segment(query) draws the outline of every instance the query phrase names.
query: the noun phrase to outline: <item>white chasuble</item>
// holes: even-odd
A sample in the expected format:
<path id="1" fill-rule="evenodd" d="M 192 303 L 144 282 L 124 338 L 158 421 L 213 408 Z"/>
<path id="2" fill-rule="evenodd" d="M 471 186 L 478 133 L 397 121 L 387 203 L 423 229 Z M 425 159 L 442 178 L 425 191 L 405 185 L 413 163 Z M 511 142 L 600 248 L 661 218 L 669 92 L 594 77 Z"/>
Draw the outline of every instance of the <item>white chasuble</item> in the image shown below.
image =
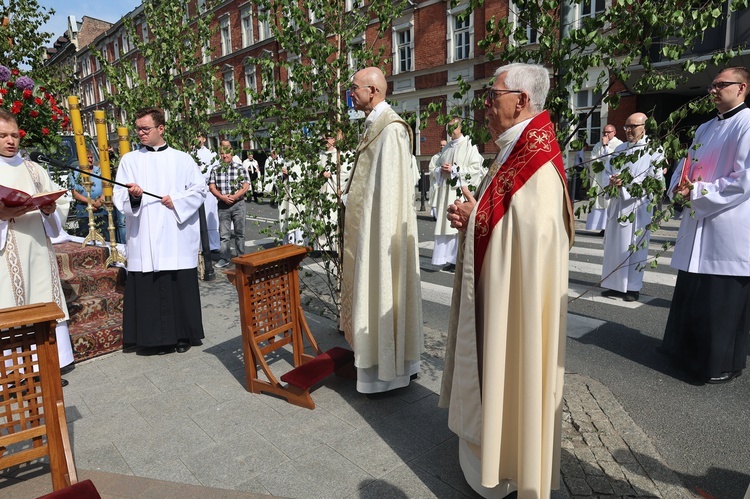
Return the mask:
<path id="1" fill-rule="evenodd" d="M 409 126 L 388 106 L 369 126 L 357 150 L 357 156 L 345 189 L 346 205 L 344 220 L 344 249 L 341 318 L 341 327 L 354 352 L 358 376 L 368 369 L 368 382 L 361 384 L 358 380 L 358 390 L 365 392 L 382 391 L 406 385 L 417 367 L 423 347 L 421 292 L 416 214 L 413 204 L 413 179 L 411 169 L 411 135 Z"/>

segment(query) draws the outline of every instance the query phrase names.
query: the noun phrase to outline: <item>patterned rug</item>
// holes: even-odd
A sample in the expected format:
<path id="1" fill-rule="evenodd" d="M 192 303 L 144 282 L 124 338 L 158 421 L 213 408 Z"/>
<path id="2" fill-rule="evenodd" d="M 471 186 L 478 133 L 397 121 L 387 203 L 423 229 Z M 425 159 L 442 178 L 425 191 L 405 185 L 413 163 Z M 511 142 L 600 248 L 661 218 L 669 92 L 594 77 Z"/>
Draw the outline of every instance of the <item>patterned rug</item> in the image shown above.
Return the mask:
<path id="1" fill-rule="evenodd" d="M 125 270 L 118 267 L 105 268 L 104 263 L 108 256 L 108 249 L 98 246 L 88 246 L 82 247 L 80 243 L 67 242 L 54 245 L 56 253 L 63 288 L 70 317 L 69 326 L 75 361 L 81 361 L 121 349 L 122 345 L 122 314 Z"/>

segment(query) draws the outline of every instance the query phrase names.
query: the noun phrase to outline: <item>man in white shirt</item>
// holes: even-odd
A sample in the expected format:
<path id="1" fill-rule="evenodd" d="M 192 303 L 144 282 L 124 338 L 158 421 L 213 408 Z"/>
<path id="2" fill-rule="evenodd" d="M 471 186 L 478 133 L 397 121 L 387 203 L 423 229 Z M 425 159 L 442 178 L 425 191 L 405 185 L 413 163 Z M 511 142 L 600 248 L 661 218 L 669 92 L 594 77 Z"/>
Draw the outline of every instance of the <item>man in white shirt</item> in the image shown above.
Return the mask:
<path id="1" fill-rule="evenodd" d="M 604 128 L 602 135 L 601 140 L 595 144 L 592 150 L 590 160 L 586 166 L 589 183 L 589 189 L 595 189 L 595 200 L 590 212 L 588 213 L 586 221 L 586 230 L 595 231 L 600 231 L 600 235 L 603 235 L 606 224 L 606 210 L 609 203 L 608 199 L 604 196 L 603 187 L 609 184 L 609 180 L 607 176 L 606 167 L 613 152 L 623 142 L 616 137 L 616 128 L 612 124 L 607 124 Z M 598 162 L 603 162 L 603 167 L 598 173 L 594 171 L 594 165 Z"/>
<path id="2" fill-rule="evenodd" d="M 643 274 L 647 263 L 650 232 L 647 228 L 652 219 L 653 211 L 649 206 L 652 196 L 645 193 L 632 194 L 631 191 L 637 191 L 634 185 L 643 183 L 649 177 L 661 179 L 664 156 L 661 151 L 652 148 L 645 133 L 646 114 L 636 113 L 629 116 L 624 127 L 628 141 L 617 147 L 611 161 L 607 163 L 606 171 L 609 178 L 608 185 L 612 185 L 617 194 L 611 197 L 607 211 L 607 220 L 604 241 L 601 287 L 606 289 L 600 294 L 605 297 L 622 299 L 627 302 L 637 301 L 643 284 Z M 619 156 L 632 156 L 636 159 L 628 159 L 620 165 L 615 159 Z M 622 177 L 625 170 L 629 171 L 630 182 L 623 182 Z"/>

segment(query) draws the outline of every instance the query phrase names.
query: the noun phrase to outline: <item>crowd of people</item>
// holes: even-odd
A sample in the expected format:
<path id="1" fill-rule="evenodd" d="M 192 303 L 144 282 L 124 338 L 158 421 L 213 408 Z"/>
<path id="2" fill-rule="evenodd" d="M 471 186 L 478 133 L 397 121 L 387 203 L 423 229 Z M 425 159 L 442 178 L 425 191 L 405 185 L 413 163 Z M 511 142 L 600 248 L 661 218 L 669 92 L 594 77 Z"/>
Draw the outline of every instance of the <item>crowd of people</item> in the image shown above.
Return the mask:
<path id="1" fill-rule="evenodd" d="M 459 437 L 459 462 L 468 484 L 483 497 L 547 497 L 559 484 L 562 400 L 568 283 L 568 252 L 574 241 L 574 219 L 562 154 L 553 124 L 544 106 L 550 86 L 547 69 L 531 63 L 500 66 L 484 98 L 485 114 L 498 151 L 487 169 L 477 148 L 463 133 L 460 118 L 448 122 L 448 138 L 430 162 L 430 206 L 436 221 L 433 263 L 455 273 L 439 406 L 448 408 L 448 425 Z M 586 229 L 604 233 L 602 296 L 631 302 L 640 299 L 654 200 L 648 189 L 635 188 L 650 179 L 660 184 L 684 211 L 671 264 L 679 271 L 661 351 L 703 383 L 725 383 L 739 376 L 746 364 L 750 326 L 750 212 L 750 175 L 748 165 L 750 113 L 745 104 L 750 76 L 745 68 L 726 68 L 715 77 L 708 89 L 719 115 L 699 127 L 688 157 L 680 162 L 668 186 L 664 184 L 664 153 L 648 141 L 646 114 L 632 113 L 624 123 L 625 143 L 617 139 L 615 126 L 607 124 L 591 158 L 604 164 L 600 172 L 589 169 L 596 199 Z M 117 173 L 113 204 L 124 215 L 128 273 L 125 290 L 123 342 L 150 353 L 186 352 L 204 339 L 198 283 L 198 249 L 220 252 L 219 268 L 245 252 L 246 199 L 275 189 L 285 242 L 307 244 L 304 233 L 287 218 L 297 209 L 291 196 L 300 165 L 289 164 L 274 150 L 263 166 L 248 152 L 240 159 L 229 141 L 221 141 L 217 157 L 205 146 L 205 135 L 199 135 L 195 156 L 172 148 L 164 141 L 165 119 L 162 110 L 147 107 L 135 115 L 135 129 L 142 148 L 122 156 Z M 349 88 L 354 108 L 366 114 L 354 161 L 340 173 L 341 197 L 345 214 L 340 252 L 343 263 L 340 328 L 353 351 L 357 392 L 373 396 L 408 386 L 419 374 L 424 346 L 417 217 L 414 207 L 413 129 L 386 102 L 387 83 L 382 70 L 371 66 L 355 73 Z M 36 210 L 0 205 L 0 256 L 8 262 L 0 271 L 13 286 L 0 288 L 1 307 L 53 300 L 66 312 L 49 238 L 62 227 L 53 203 Z M 0 180 L 31 192 L 50 190 L 51 182 L 43 168 L 20 157 L 18 127 L 12 115 L 0 110 Z M 335 139 L 325 136 L 320 157 L 321 193 L 330 194 Z M 95 210 L 102 206 L 98 188 L 90 193 Z M 22 280 L 7 273 L 20 260 Z M 57 331 L 59 345 L 67 344 L 63 322 Z M 76 201 L 88 202 L 76 187 Z M 69 361 L 61 349 L 61 365 Z"/>

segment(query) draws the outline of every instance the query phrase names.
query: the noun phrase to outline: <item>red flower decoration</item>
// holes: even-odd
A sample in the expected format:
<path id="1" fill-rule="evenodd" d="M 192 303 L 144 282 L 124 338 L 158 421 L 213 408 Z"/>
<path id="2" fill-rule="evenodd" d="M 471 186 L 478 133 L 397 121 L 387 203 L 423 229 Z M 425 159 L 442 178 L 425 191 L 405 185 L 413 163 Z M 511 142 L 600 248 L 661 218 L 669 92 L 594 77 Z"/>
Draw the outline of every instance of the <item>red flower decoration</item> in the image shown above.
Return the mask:
<path id="1" fill-rule="evenodd" d="M 9 94 L 8 93 L 8 89 L 6 88 L 0 88 L 0 94 L 5 95 Z"/>
<path id="2" fill-rule="evenodd" d="M 26 131 L 22 129 L 19 129 L 19 135 L 22 140 L 26 135 Z"/>
<path id="3" fill-rule="evenodd" d="M 46 136 L 47 135 L 49 135 L 50 130 L 46 127 L 42 127 L 42 134 Z"/>
<path id="4" fill-rule="evenodd" d="M 41 98 L 37 97 L 34 100 L 34 101 L 37 106 L 41 106 L 44 102 Z"/>
<path id="5" fill-rule="evenodd" d="M 30 111 L 30 116 L 34 118 L 38 117 L 39 116 L 39 112 L 35 110 L 31 110 L 33 111 Z"/>
<path id="6" fill-rule="evenodd" d="M 22 97 L 27 100 L 32 98 L 33 94 L 33 92 L 29 89 L 25 89 L 22 94 Z"/>
<path id="7" fill-rule="evenodd" d="M 11 72 L 12 75 L 17 76 L 21 73 L 20 72 L 18 69 L 12 69 Z"/>
<path id="8" fill-rule="evenodd" d="M 10 81 L 7 81 L 6 84 L 7 87 L 10 88 L 14 88 L 14 82 Z"/>

